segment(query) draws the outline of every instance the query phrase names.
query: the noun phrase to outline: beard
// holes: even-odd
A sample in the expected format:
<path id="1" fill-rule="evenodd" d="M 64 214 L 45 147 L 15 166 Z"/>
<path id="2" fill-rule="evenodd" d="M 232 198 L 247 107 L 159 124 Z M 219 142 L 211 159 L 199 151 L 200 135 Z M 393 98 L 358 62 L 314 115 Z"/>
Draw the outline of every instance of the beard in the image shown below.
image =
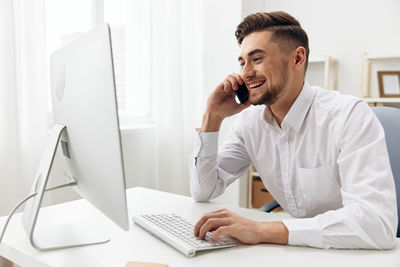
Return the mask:
<path id="1" fill-rule="evenodd" d="M 250 96 L 250 103 L 253 105 L 271 105 L 275 103 L 278 98 L 284 87 L 280 85 L 274 85 L 276 86 L 271 86 L 267 87 L 267 90 L 257 99 L 252 99 Z"/>
<path id="2" fill-rule="evenodd" d="M 271 105 L 275 103 L 280 96 L 284 91 L 287 85 L 288 81 L 288 70 L 287 68 L 283 68 L 281 72 L 280 78 L 281 78 L 279 83 L 275 85 L 272 85 L 266 84 L 266 88 L 265 92 L 261 93 L 263 94 L 256 99 L 255 99 L 250 96 L 249 101 L 252 105 Z"/>

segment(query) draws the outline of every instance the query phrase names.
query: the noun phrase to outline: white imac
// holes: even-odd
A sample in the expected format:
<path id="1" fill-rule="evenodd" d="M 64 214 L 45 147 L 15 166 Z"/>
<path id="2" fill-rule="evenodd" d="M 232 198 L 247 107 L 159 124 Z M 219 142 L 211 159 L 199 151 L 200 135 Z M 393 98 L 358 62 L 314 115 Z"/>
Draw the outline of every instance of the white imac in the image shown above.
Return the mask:
<path id="1" fill-rule="evenodd" d="M 63 169 L 65 182 L 77 182 L 73 187 L 79 194 L 123 229 L 128 230 L 129 224 L 126 198 L 123 159 L 121 144 L 115 86 L 109 25 L 104 24 L 91 31 L 52 54 L 51 59 L 51 81 L 53 116 L 56 124 L 49 137 L 48 143 L 37 172 L 35 182 L 32 189 L 32 193 L 38 193 L 27 203 L 23 217 L 23 224 L 32 245 L 39 250 L 48 250 L 107 242 L 109 238 L 102 232 L 95 229 L 96 224 L 89 224 L 55 225 L 50 228 L 42 228 L 36 224 L 45 191 L 56 153 L 56 149 L 61 149 L 63 157 L 63 166 L 56 166 Z"/>

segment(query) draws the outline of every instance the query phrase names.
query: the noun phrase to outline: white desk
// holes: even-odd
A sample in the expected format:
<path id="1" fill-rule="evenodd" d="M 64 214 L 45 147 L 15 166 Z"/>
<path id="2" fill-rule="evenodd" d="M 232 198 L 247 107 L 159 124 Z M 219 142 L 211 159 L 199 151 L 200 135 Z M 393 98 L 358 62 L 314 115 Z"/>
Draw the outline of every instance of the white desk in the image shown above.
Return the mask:
<path id="1" fill-rule="evenodd" d="M 204 266 L 294 266 L 298 267 L 305 266 L 364 266 L 391 266 L 396 267 L 400 266 L 400 239 L 397 240 L 397 245 L 395 249 L 388 251 L 354 250 L 326 250 L 302 247 L 298 247 L 263 244 L 253 246 L 243 245 L 231 248 L 199 253 L 193 258 L 189 258 L 150 234 L 138 226 L 132 223 L 129 232 L 124 232 L 82 199 L 45 208 L 41 212 L 39 225 L 52 224 L 59 222 L 66 222 L 86 220 L 96 220 L 98 224 L 110 233 L 111 241 L 104 244 L 45 252 L 40 252 L 31 247 L 21 223 L 21 214 L 15 215 L 10 224 L 0 248 L 0 255 L 24 267 L 47 266 L 67 267 L 90 266 L 124 267 L 127 261 L 139 261 L 165 263 L 171 267 Z M 195 222 L 206 212 L 225 207 L 237 213 L 252 219 L 265 221 L 276 220 L 286 215 L 276 214 L 269 214 L 253 210 L 212 203 L 196 203 L 191 198 L 143 188 L 132 188 L 127 190 L 129 214 L 144 213 L 175 213 Z M 2 228 L 6 218 L 1 216 L 0 223 Z"/>

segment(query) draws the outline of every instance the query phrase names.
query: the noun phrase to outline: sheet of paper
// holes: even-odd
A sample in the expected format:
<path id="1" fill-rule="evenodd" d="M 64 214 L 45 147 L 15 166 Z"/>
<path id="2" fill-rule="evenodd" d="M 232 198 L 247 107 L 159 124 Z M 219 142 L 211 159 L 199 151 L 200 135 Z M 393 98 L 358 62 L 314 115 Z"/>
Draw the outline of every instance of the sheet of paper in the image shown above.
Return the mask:
<path id="1" fill-rule="evenodd" d="M 155 263 L 143 262 L 128 262 L 125 267 L 168 267 L 168 265 L 164 264 Z"/>

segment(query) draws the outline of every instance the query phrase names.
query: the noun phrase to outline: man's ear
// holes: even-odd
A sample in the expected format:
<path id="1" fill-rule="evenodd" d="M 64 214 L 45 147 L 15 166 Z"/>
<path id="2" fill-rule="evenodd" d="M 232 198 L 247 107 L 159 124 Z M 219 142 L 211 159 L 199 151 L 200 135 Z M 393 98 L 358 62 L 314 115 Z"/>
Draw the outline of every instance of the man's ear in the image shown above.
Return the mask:
<path id="1" fill-rule="evenodd" d="M 302 46 L 300 46 L 295 49 L 293 54 L 294 56 L 294 70 L 299 70 L 304 68 L 306 60 L 306 52 L 304 47 Z"/>

